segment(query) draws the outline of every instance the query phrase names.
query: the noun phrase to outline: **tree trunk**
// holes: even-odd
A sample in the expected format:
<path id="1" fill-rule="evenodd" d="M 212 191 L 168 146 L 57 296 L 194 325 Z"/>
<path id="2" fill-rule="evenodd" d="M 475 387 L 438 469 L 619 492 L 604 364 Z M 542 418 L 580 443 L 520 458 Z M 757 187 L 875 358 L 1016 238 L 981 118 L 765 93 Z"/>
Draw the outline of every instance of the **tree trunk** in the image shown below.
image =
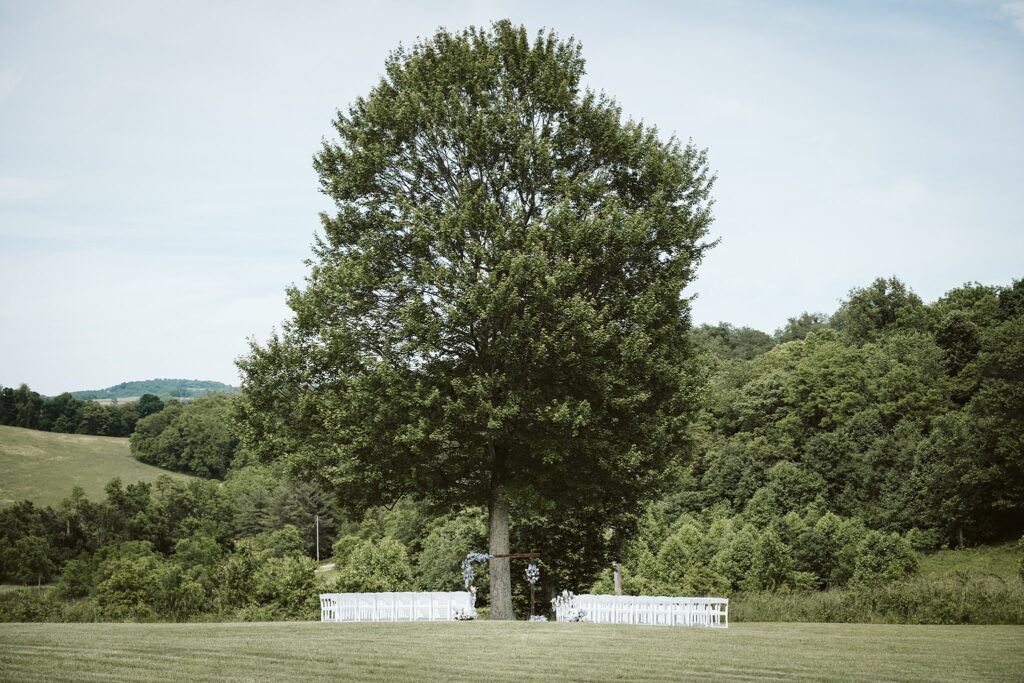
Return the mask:
<path id="1" fill-rule="evenodd" d="M 489 561 L 490 573 L 490 619 L 495 620 L 514 620 L 512 606 L 510 560 L 506 558 L 493 558 Z M 509 553 L 509 511 L 507 501 L 503 498 L 500 488 L 492 494 L 489 513 L 489 554 L 496 555 Z"/>
<path id="2" fill-rule="evenodd" d="M 621 555 L 621 538 L 620 533 L 616 528 L 611 528 L 611 546 L 614 552 L 613 569 L 613 586 L 615 595 L 622 595 L 622 576 L 620 559 Z"/>

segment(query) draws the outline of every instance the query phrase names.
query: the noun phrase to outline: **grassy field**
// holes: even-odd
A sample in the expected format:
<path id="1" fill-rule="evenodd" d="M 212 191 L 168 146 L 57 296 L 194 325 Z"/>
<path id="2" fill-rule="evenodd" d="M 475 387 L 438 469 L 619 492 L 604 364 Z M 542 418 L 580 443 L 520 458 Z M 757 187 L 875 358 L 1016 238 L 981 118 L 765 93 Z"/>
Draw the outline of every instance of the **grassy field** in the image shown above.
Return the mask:
<path id="1" fill-rule="evenodd" d="M 1014 542 L 1001 545 L 938 551 L 922 556 L 920 574 L 924 576 L 951 576 L 961 572 L 979 575 L 989 575 L 1007 579 L 1011 579 L 1017 576 L 1019 559 L 1020 555 Z"/>
<path id="2" fill-rule="evenodd" d="M 1024 627 L 994 626 L 962 627 L 808 624 L 735 624 L 726 631 L 673 628 L 483 622 L 382 624 L 257 623 L 189 624 L 0 624 L 0 679 L 24 681 L 79 680 L 131 681 L 212 680 L 235 681 L 379 680 L 398 681 L 447 680 L 520 681 L 558 678 L 575 681 L 712 679 L 717 680 L 908 680 L 1020 680 L 1024 674 Z"/>
<path id="3" fill-rule="evenodd" d="M 102 498 L 104 485 L 115 476 L 126 482 L 155 479 L 162 474 L 184 479 L 189 477 L 138 462 L 130 454 L 127 438 L 103 437 L 52 433 L 0 425 L 0 505 L 6 505 L 19 500 L 27 499 L 39 504 L 57 504 L 70 493 L 75 485 L 81 486 L 90 498 Z"/>

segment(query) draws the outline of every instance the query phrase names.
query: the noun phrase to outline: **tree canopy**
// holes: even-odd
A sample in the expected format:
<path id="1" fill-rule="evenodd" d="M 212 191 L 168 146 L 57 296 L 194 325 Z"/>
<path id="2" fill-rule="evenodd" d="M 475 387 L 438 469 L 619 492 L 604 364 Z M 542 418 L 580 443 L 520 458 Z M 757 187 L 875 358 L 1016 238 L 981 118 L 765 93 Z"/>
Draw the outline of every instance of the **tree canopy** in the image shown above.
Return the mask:
<path id="1" fill-rule="evenodd" d="M 700 414 L 690 427 L 697 455 L 655 499 L 641 502 L 635 526 L 608 532 L 615 508 L 602 499 L 584 502 L 510 488 L 512 547 L 543 555 L 542 589 L 609 593 L 615 584 L 606 551 L 614 543 L 624 592 L 651 595 L 722 595 L 761 618 L 939 623 L 1022 623 L 1021 558 L 1024 512 L 1024 318 L 1022 280 L 1007 286 L 963 285 L 908 316 L 862 326 L 863 335 L 850 336 L 840 315 L 805 314 L 793 319 L 771 345 L 757 331 L 721 324 L 692 331 L 710 373 Z M 0 580 L 36 585 L 57 579 L 55 591 L 6 591 L 0 597 L 0 621 L 314 618 L 318 590 L 456 590 L 464 585 L 458 562 L 468 550 L 487 548 L 488 506 L 421 494 L 349 515 L 322 486 L 288 477 L 284 461 L 260 465 L 247 450 L 230 459 L 217 456 L 222 435 L 235 433 L 229 397 L 213 397 L 185 405 L 170 400 L 164 410 L 139 420 L 133 439 L 141 457 L 156 456 L 172 467 L 226 466 L 225 481 L 109 482 L 105 499 L 90 501 L 79 488 L 53 508 L 23 501 L 0 507 Z M 38 419 L 40 424 L 100 416 L 69 395 L 43 400 L 26 388 L 3 392 L 2 415 Z M 885 289 L 913 295 L 903 283 L 881 280 L 850 292 L 863 309 L 887 307 Z M 333 579 L 313 574 L 308 557 L 327 557 L 332 547 L 338 571 Z M 530 604 L 526 582 L 516 581 L 512 598 L 519 614 Z M 1001 544 L 931 557 L 918 556 L 943 546 Z M 489 598 L 492 571 L 481 565 L 475 584 Z M 863 292 L 883 292 L 865 306 Z M 806 592 L 811 589 L 831 589 L 828 597 Z"/>
<path id="2" fill-rule="evenodd" d="M 546 31 L 531 39 L 525 29 L 503 21 L 487 29 L 444 32 L 390 55 L 382 82 L 333 121 L 337 139 L 325 141 L 314 162 L 323 192 L 336 203 L 333 215 L 324 214 L 305 286 L 288 291 L 293 315 L 265 345 L 255 344 L 239 364 L 243 374 L 243 443 L 265 459 L 284 455 L 295 471 L 319 479 L 355 510 L 412 496 L 446 509 L 482 504 L 490 511 L 490 551 L 508 552 L 509 512 L 518 518 L 542 508 L 548 518 L 602 526 L 624 523 L 642 499 L 655 494 L 668 463 L 684 452 L 700 374 L 689 336 L 689 303 L 682 293 L 708 245 L 701 241 L 710 225 L 710 176 L 705 152 L 660 136 L 654 128 L 625 118 L 614 100 L 581 87 L 584 65 L 579 43 Z M 492 615 L 511 617 L 507 561 L 491 561 Z"/>
<path id="3" fill-rule="evenodd" d="M 698 431 L 702 439 L 688 479 L 681 482 L 692 514 L 723 503 L 757 521 L 812 507 L 863 520 L 869 527 L 889 531 L 924 531 L 938 543 L 962 544 L 1011 539 L 1021 535 L 1024 503 L 1024 319 L 1016 303 L 1023 288 L 1019 279 L 1006 288 L 966 284 L 927 305 L 900 280 L 879 278 L 865 288 L 856 288 L 831 317 L 819 316 L 812 329 L 747 360 L 736 360 L 725 343 L 708 346 L 718 356 L 707 394 L 707 410 Z M 775 484 L 783 464 L 790 475 L 781 487 Z M 801 501 L 791 495 L 803 488 L 814 492 Z"/>
<path id="4" fill-rule="evenodd" d="M 172 399 L 165 408 L 140 419 L 130 441 L 131 452 L 141 461 L 168 469 L 206 477 L 224 478 L 236 454 L 238 443 L 231 420 L 233 397 L 223 394 L 210 394 L 183 405 Z"/>

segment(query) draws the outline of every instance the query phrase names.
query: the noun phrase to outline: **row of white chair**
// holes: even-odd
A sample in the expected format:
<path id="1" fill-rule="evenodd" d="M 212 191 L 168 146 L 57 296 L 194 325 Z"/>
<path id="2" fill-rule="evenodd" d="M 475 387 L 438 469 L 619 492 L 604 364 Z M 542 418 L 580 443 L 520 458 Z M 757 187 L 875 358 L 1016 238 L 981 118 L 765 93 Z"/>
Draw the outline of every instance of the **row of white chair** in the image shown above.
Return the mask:
<path id="1" fill-rule="evenodd" d="M 452 620 L 458 611 L 472 608 L 472 595 L 468 592 L 393 592 L 371 593 L 330 593 L 320 594 L 321 610 L 321 622 L 378 621 L 417 621 Z"/>
<path id="2" fill-rule="evenodd" d="M 570 603 L 556 609 L 556 618 L 560 621 L 567 621 L 571 610 L 582 610 L 586 613 L 585 620 L 595 623 L 688 626 L 728 628 L 728 599 L 711 597 L 627 596 L 603 595 L 575 595 Z"/>

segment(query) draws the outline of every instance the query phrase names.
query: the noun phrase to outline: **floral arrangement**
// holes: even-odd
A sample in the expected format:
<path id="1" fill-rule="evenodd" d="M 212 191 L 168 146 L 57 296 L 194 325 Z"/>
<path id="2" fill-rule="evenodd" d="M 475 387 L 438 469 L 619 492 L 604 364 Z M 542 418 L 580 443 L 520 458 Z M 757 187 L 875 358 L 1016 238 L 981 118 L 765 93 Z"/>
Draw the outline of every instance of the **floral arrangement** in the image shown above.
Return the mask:
<path id="1" fill-rule="evenodd" d="M 540 571 L 538 566 L 531 562 L 528 565 L 525 571 L 525 575 L 527 580 L 531 586 L 535 585 L 539 581 L 540 575 Z"/>
<path id="2" fill-rule="evenodd" d="M 570 606 L 575 598 L 575 594 L 568 590 L 564 590 L 551 601 L 552 607 L 556 610 L 561 607 L 566 607 Z"/>
<path id="3" fill-rule="evenodd" d="M 462 621 L 475 620 L 479 617 L 476 609 L 472 607 L 467 608 L 463 608 L 455 612 L 453 616 L 453 620 Z"/>
<path id="4" fill-rule="evenodd" d="M 493 556 L 489 554 L 469 552 L 461 562 L 461 568 L 463 575 L 465 588 L 469 589 L 475 575 L 472 563 L 490 560 Z"/>
<path id="5" fill-rule="evenodd" d="M 573 622 L 581 622 L 586 621 L 587 614 L 585 610 L 573 607 L 573 602 L 575 598 L 575 594 L 567 590 L 563 590 L 562 593 L 551 600 L 552 607 L 557 613 L 560 608 L 564 610 L 563 613 L 566 621 Z"/>
<path id="6" fill-rule="evenodd" d="M 528 621 L 533 622 L 547 622 L 548 620 L 546 616 L 542 615 L 532 615 Z"/>
<path id="7" fill-rule="evenodd" d="M 569 609 L 565 614 L 566 621 L 573 622 L 582 622 L 586 621 L 587 614 L 585 610 L 575 608 L 573 609 Z"/>

